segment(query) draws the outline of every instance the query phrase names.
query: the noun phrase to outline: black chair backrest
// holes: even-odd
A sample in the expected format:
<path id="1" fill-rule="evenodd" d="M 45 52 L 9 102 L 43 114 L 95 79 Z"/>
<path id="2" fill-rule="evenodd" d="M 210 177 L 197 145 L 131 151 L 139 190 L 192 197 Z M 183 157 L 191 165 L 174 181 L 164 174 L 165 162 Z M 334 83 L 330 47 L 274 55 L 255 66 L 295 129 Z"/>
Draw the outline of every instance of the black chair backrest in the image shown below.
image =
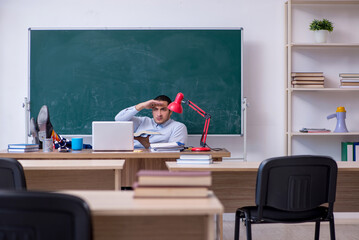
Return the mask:
<path id="1" fill-rule="evenodd" d="M 0 158 L 0 190 L 25 190 L 26 188 L 26 184 L 23 167 L 22 166 L 17 160 L 9 158 Z"/>
<path id="2" fill-rule="evenodd" d="M 0 239 L 35 240 L 88 240 L 92 239 L 92 227 L 90 211 L 88 206 L 85 201 L 77 197 L 69 195 L 56 193 L 44 192 L 18 191 L 0 191 Z"/>
<path id="3" fill-rule="evenodd" d="M 325 203 L 333 204 L 335 200 L 337 175 L 337 164 L 331 157 L 319 156 L 302 155 L 300 156 L 291 156 L 272 158 L 263 161 L 260 165 L 258 170 L 256 192 L 256 204 L 261 210 L 265 206 L 287 211 L 303 211 L 313 209 L 318 206 Z"/>

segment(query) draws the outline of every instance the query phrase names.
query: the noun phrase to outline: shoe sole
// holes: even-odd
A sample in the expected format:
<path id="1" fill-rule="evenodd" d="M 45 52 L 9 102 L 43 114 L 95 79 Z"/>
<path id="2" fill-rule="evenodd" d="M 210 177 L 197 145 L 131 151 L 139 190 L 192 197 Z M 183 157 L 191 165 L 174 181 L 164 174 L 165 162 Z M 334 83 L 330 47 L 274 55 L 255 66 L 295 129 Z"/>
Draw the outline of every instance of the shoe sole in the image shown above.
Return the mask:
<path id="1" fill-rule="evenodd" d="M 39 140 L 43 142 L 46 137 L 46 124 L 48 120 L 48 109 L 46 105 L 43 105 L 40 110 L 37 118 L 37 122 L 39 130 L 38 134 L 39 136 Z"/>

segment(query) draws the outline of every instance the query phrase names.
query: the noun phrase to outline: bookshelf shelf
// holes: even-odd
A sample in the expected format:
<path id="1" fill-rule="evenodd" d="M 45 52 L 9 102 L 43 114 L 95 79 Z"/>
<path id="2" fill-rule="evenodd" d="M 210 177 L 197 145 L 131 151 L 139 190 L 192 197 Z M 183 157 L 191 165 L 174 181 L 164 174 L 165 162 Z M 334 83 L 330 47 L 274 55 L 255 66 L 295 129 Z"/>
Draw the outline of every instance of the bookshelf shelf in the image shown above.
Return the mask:
<path id="1" fill-rule="evenodd" d="M 287 47 L 290 45 L 291 47 L 306 48 L 312 48 L 323 47 L 330 48 L 347 47 L 359 47 L 359 43 L 291 43 L 291 44 L 287 44 L 286 47 Z"/>
<path id="2" fill-rule="evenodd" d="M 346 92 L 359 91 L 359 88 L 290 88 L 288 89 L 287 87 L 287 90 L 298 92 L 331 92 Z"/>
<path id="3" fill-rule="evenodd" d="M 336 133 L 332 132 L 328 133 L 308 133 L 294 132 L 290 132 L 292 133 L 288 133 L 292 136 L 358 136 L 359 134 L 359 132 L 355 132 L 341 133 Z"/>
<path id="4" fill-rule="evenodd" d="M 359 1 L 307 1 L 309 0 L 305 1 L 295 0 L 297 1 L 291 1 L 291 4 L 295 4 L 312 5 L 316 5 L 320 4 L 329 5 L 336 5 L 340 4 L 341 5 L 345 4 L 346 5 L 359 4 Z M 287 1 L 286 4 L 288 3 Z"/>
<path id="5" fill-rule="evenodd" d="M 286 121 L 285 132 L 285 139 L 287 147 L 287 155 L 306 154 L 322 154 L 331 156 L 336 160 L 341 161 L 341 142 L 359 142 L 359 127 L 356 122 L 359 117 L 359 87 L 338 88 L 341 81 L 341 73 L 359 73 L 359 33 L 356 27 L 347 27 L 350 25 L 357 26 L 359 22 L 359 0 L 355 1 L 326 0 L 322 1 L 316 0 L 288 0 L 285 4 L 285 51 L 286 55 L 285 66 Z M 349 133 L 303 133 L 298 131 L 301 127 L 312 126 L 334 130 L 335 120 L 327 121 L 326 117 L 335 111 L 338 106 L 344 106 L 348 112 L 346 118 Z M 312 20 L 326 18 L 334 23 L 334 31 L 331 36 L 332 43 L 315 43 L 313 35 L 309 33 L 309 25 Z M 322 80 L 317 77 L 324 77 L 324 88 L 308 88 L 312 84 L 322 85 Z M 297 88 L 301 84 L 306 85 L 306 88 Z"/>

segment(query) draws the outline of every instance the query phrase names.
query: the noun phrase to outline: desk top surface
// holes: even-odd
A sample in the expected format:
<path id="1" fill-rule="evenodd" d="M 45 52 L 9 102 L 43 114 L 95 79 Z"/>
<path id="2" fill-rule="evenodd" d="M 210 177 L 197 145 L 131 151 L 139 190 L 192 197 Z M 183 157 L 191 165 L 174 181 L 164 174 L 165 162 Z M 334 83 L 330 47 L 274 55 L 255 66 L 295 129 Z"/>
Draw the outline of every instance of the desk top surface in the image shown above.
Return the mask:
<path id="1" fill-rule="evenodd" d="M 36 160 L 30 159 L 32 160 L 18 160 L 21 164 L 25 170 L 65 170 L 72 169 L 70 170 L 80 169 L 82 170 L 87 169 L 89 170 L 94 169 L 98 170 L 103 169 L 123 169 L 124 164 L 126 160 L 109 160 L 105 159 L 97 160 L 92 159 L 90 160 L 70 160 L 72 161 L 64 160 L 48 160 L 40 159 Z"/>
<path id="2" fill-rule="evenodd" d="M 215 195 L 211 191 L 208 198 L 133 198 L 133 191 L 61 191 L 61 193 L 69 194 L 77 196 L 85 200 L 88 204 L 93 215 L 98 216 L 134 216 L 139 215 L 143 216 L 146 215 L 150 216 L 159 215 L 199 215 L 222 214 L 224 209 L 222 205 Z"/>
<path id="3" fill-rule="evenodd" d="M 41 150 L 37 152 L 15 153 L 10 153 L 5 150 L 0 150 L 0 157 L 20 159 L 118 159 L 141 158 L 179 158 L 181 154 L 211 154 L 213 158 L 231 157 L 230 152 L 225 149 L 218 151 L 194 152 L 186 150 L 182 152 L 152 152 L 148 149 L 144 149 L 132 151 L 110 151 L 106 152 L 94 151 L 90 149 L 83 149 L 82 151 L 60 152 L 56 150 L 52 152 L 42 152 Z"/>
<path id="4" fill-rule="evenodd" d="M 234 172 L 257 172 L 260 162 L 248 162 L 232 161 L 228 161 L 218 162 L 213 162 L 213 164 L 178 164 L 175 162 L 166 162 L 166 165 L 170 171 L 202 171 L 223 172 L 227 171 Z M 337 162 L 338 167 L 338 171 L 341 172 L 359 171 L 359 162 L 341 162 Z"/>

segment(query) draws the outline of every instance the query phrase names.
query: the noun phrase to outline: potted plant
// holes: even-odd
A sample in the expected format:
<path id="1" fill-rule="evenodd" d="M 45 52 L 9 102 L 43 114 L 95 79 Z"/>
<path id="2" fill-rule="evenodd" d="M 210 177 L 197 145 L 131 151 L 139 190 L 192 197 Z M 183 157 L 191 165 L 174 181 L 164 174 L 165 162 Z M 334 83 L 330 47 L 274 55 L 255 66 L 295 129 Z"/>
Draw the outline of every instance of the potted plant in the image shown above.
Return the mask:
<path id="1" fill-rule="evenodd" d="M 320 20 L 314 19 L 310 25 L 310 30 L 314 31 L 314 33 L 315 39 L 317 43 L 323 43 L 327 42 L 327 39 L 328 33 L 333 31 L 333 23 L 326 19 Z"/>

